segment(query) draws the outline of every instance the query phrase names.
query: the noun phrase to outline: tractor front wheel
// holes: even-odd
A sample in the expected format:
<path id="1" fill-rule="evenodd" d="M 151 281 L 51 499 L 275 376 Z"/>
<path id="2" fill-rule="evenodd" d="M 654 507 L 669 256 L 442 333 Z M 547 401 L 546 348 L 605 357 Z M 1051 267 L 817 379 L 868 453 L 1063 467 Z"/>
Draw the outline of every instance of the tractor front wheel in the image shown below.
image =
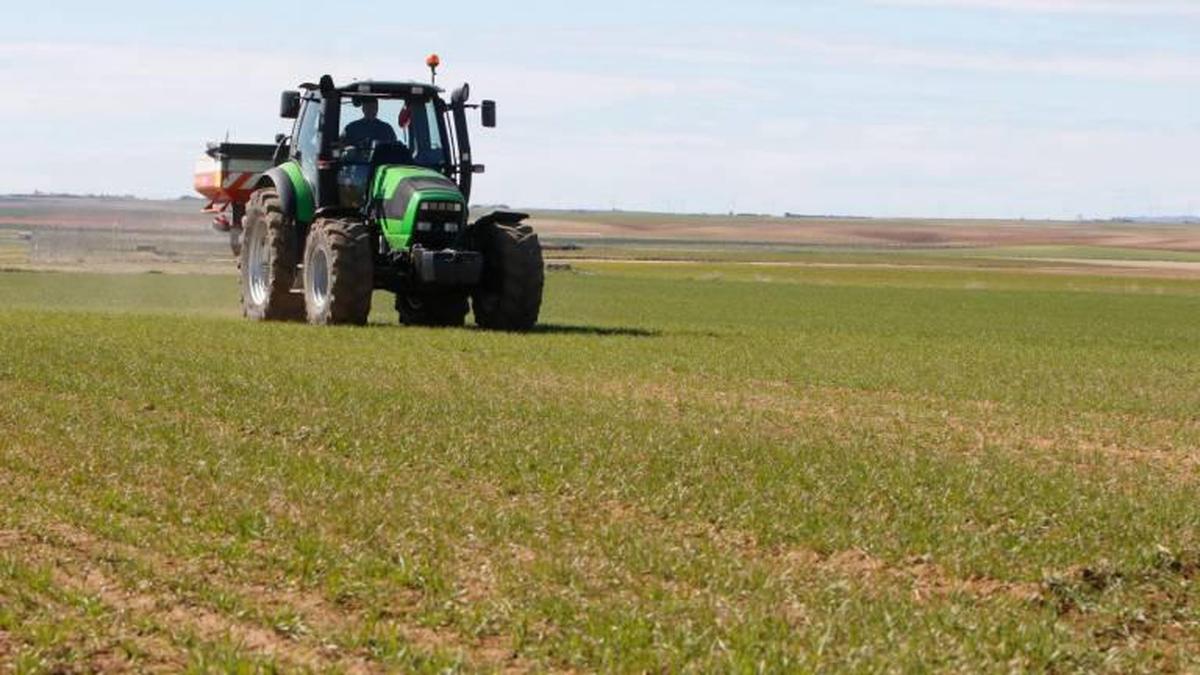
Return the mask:
<path id="1" fill-rule="evenodd" d="M 346 219 L 319 219 L 311 226 L 305 247 L 304 262 L 304 303 L 309 323 L 321 325 L 336 324 L 364 325 L 369 317 L 374 281 L 370 231 L 364 222 Z"/>
<path id="2" fill-rule="evenodd" d="M 479 287 L 473 294 L 472 301 L 476 324 L 485 329 L 511 331 L 523 331 L 531 329 L 537 322 L 541 305 L 544 282 L 544 266 L 540 241 L 529 225 L 505 225 L 490 223 L 476 234 L 484 256 L 483 278 Z"/>
<path id="3" fill-rule="evenodd" d="M 296 273 L 298 247 L 293 223 L 285 216 L 277 192 L 272 188 L 264 188 L 253 193 L 244 216 L 242 237 L 238 251 L 243 315 L 254 320 L 299 320 L 303 315 L 304 309 L 301 296 L 291 292 Z"/>

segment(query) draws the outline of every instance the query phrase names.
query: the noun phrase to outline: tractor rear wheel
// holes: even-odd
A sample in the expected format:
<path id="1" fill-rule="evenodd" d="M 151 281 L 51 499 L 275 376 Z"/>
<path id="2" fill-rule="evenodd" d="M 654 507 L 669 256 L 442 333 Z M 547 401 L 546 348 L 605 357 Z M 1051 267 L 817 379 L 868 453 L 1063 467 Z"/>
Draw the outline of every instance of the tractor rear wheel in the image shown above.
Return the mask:
<path id="1" fill-rule="evenodd" d="M 304 311 L 302 296 L 291 292 L 296 277 L 298 247 L 293 223 L 285 216 L 277 192 L 272 188 L 263 188 L 253 193 L 244 216 L 242 236 L 238 253 L 243 314 L 253 320 L 300 320 Z"/>
<path id="2" fill-rule="evenodd" d="M 462 327 L 469 309 L 466 296 L 458 294 L 438 295 L 396 294 L 396 306 L 401 324 L 415 326 Z"/>
<path id="3" fill-rule="evenodd" d="M 544 280 L 544 266 L 540 241 L 529 225 L 506 225 L 491 223 L 476 233 L 484 258 L 483 278 L 479 287 L 473 294 L 472 301 L 476 323 L 484 329 L 511 331 L 529 330 L 537 323 L 542 299 Z"/>
<path id="4" fill-rule="evenodd" d="M 374 262 L 371 247 L 370 231 L 365 223 L 349 219 L 318 219 L 310 228 L 304 255 L 304 303 L 309 323 L 321 325 L 334 324 L 365 325 L 369 316 L 374 285 Z"/>

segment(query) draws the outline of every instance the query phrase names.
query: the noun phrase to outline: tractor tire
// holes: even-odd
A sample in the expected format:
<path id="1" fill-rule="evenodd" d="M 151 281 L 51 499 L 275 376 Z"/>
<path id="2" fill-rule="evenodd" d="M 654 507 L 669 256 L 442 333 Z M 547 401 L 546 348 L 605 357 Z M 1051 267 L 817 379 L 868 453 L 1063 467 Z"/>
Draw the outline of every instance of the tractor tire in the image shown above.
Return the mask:
<path id="1" fill-rule="evenodd" d="M 367 324 L 374 287 L 374 258 L 371 246 L 370 230 L 366 224 L 356 219 L 317 219 L 310 229 L 304 252 L 304 302 L 308 322 L 317 325 L 341 324 L 362 325 Z"/>
<path id="2" fill-rule="evenodd" d="M 277 192 L 271 188 L 263 188 L 253 193 L 243 220 L 244 229 L 238 247 L 242 307 L 244 316 L 255 321 L 279 321 L 300 320 L 304 314 L 303 298 L 292 291 L 297 272 L 297 246 L 294 224 L 285 216 Z"/>
<path id="3" fill-rule="evenodd" d="M 396 306 L 401 324 L 414 326 L 449 327 L 460 327 L 464 325 L 466 316 L 469 310 L 466 295 L 432 295 L 396 294 Z"/>
<path id="4" fill-rule="evenodd" d="M 490 224 L 475 234 L 485 259 L 481 285 L 471 294 L 476 324 L 485 330 L 522 331 L 531 329 L 538 321 L 544 285 L 544 266 L 541 245 L 531 226 Z"/>

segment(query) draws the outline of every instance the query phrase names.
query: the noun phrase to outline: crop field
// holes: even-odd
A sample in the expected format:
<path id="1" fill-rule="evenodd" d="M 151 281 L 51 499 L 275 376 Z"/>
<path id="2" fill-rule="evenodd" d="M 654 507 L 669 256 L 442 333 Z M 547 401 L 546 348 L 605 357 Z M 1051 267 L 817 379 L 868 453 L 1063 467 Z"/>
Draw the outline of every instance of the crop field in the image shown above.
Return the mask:
<path id="1" fill-rule="evenodd" d="M 381 294 L 370 327 L 354 329 L 247 323 L 238 317 L 236 279 L 230 275 L 0 272 L 0 671 L 178 670 L 463 671 L 1154 671 L 1200 669 L 1200 280 L 990 269 L 575 261 L 548 276 L 542 329 L 529 335 L 400 328 Z"/>

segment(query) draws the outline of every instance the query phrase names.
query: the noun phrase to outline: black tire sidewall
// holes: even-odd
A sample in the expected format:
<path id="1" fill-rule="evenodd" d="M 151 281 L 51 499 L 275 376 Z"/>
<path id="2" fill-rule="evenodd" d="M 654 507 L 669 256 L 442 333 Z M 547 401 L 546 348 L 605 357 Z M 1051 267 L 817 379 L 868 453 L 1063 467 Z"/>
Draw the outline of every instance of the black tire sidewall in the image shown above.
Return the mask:
<path id="1" fill-rule="evenodd" d="M 492 330 L 519 331 L 530 330 L 536 323 L 539 315 L 544 285 L 544 264 L 540 243 L 536 235 L 528 225 L 509 226 L 490 223 L 477 233 L 484 257 L 484 274 L 480 286 L 471 296 L 477 326 Z"/>
<path id="2" fill-rule="evenodd" d="M 295 278 L 297 250 L 294 223 L 284 214 L 276 191 L 272 188 L 258 189 L 252 196 L 243 219 L 243 235 L 239 261 L 243 316 L 259 321 L 269 320 L 288 321 L 303 319 L 303 306 L 301 298 L 290 291 Z M 256 302 L 250 289 L 250 254 L 253 247 L 248 244 L 257 237 L 262 238 L 267 258 L 267 295 L 262 302 Z"/>
<path id="3" fill-rule="evenodd" d="M 304 249 L 305 277 L 303 285 L 305 313 L 309 322 L 316 325 L 346 324 L 351 325 L 364 325 L 368 319 L 374 287 L 374 260 L 366 223 L 357 220 L 329 218 L 319 219 L 311 225 Z M 325 304 L 318 307 L 313 301 L 308 273 L 311 256 L 319 250 L 325 253 L 328 276 L 328 295 Z"/>
<path id="4" fill-rule="evenodd" d="M 239 266 L 243 311 L 244 316 L 253 320 L 266 320 L 266 303 L 256 303 L 250 290 L 251 283 L 250 276 L 250 262 L 249 257 L 252 247 L 250 243 L 257 237 L 265 237 L 266 222 L 262 219 L 248 215 L 251 214 L 258 215 L 257 210 L 249 211 L 244 225 L 242 244 L 239 254 Z"/>
<path id="5" fill-rule="evenodd" d="M 312 292 L 312 279 L 308 272 L 312 269 L 311 261 L 314 255 L 319 251 L 324 253 L 327 267 L 328 281 L 327 294 L 331 294 L 334 273 L 333 268 L 333 253 L 322 224 L 318 222 L 313 224 L 309 231 L 304 249 L 303 267 L 304 273 L 304 302 L 307 319 L 310 324 L 323 325 L 331 323 L 332 315 L 331 309 L 332 303 L 328 296 L 323 306 L 318 308 L 315 304 Z"/>

